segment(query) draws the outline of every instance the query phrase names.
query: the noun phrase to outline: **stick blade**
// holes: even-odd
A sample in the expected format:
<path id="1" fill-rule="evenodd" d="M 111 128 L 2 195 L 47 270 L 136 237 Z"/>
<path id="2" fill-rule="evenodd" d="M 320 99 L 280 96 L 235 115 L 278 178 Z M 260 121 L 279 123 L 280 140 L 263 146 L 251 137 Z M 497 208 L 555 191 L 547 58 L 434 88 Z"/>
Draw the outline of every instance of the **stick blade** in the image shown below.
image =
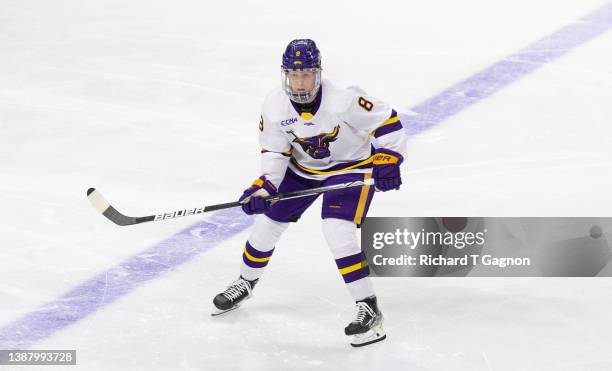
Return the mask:
<path id="1" fill-rule="evenodd" d="M 89 188 L 87 191 L 87 195 L 88 199 L 94 208 L 103 214 L 110 206 L 110 205 L 102 195 L 101 193 L 94 188 Z"/>
<path id="2" fill-rule="evenodd" d="M 124 226 L 128 225 L 137 224 L 138 222 L 135 217 L 130 217 L 126 216 L 118 211 L 112 206 L 108 202 L 102 195 L 101 193 L 94 188 L 89 188 L 87 191 L 87 196 L 92 206 L 108 219 L 117 225 Z"/>

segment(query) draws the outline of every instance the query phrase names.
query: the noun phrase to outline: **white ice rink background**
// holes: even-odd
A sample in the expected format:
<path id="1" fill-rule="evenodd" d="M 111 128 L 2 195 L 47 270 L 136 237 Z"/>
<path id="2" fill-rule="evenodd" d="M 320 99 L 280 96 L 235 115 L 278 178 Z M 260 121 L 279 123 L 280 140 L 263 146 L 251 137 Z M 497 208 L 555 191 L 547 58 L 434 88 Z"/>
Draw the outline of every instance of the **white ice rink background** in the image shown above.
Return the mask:
<path id="1" fill-rule="evenodd" d="M 314 38 L 323 54 L 324 78 L 358 86 L 397 107 L 410 134 L 401 191 L 376 194 L 369 216 L 610 216 L 612 205 L 612 32 L 612 3 L 600 0 L 560 1 L 326 1 L 292 2 L 52 1 L 0 0 L 0 301 L 0 349 L 77 349 L 78 364 L 64 369 L 103 370 L 462 370 L 612 370 L 611 280 L 604 278 L 469 278 L 380 278 L 374 279 L 389 339 L 366 348 L 352 349 L 342 331 L 353 315 L 353 305 L 321 235 L 319 202 L 285 233 L 253 297 L 237 312 L 211 319 L 212 297 L 237 276 L 243 246 L 251 220 L 237 211 L 120 228 L 101 217 L 86 201 L 85 190 L 95 185 L 119 210 L 132 215 L 231 201 L 259 174 L 258 119 L 262 98 L 280 79 L 280 55 L 291 38 Z"/>

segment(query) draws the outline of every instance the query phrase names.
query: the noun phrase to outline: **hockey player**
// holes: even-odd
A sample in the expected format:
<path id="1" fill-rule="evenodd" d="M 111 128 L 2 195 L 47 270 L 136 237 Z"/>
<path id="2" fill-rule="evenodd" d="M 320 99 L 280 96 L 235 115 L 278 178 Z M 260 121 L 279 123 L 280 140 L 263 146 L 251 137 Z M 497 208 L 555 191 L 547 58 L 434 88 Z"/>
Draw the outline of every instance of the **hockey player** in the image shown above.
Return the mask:
<path id="1" fill-rule="evenodd" d="M 319 195 L 280 201 L 272 205 L 263 198 L 275 194 L 372 178 L 378 191 L 398 190 L 401 184 L 400 171 L 405 145 L 404 130 L 395 110 L 385 103 L 365 94 L 357 88 L 341 89 L 321 79 L 321 55 L 314 41 L 305 38 L 290 41 L 282 57 L 282 87 L 273 90 L 265 99 L 259 124 L 261 152 L 261 174 L 239 199 L 246 214 L 258 214 L 244 249 L 240 277 L 213 299 L 219 314 L 236 308 L 249 297 L 273 254 L 275 245 L 291 221 L 295 223 Z M 357 306 L 356 318 L 345 328 L 346 335 L 354 336 L 351 345 L 360 346 L 383 340 L 386 336 L 382 327 L 383 316 L 378 306 L 373 286 L 368 276 L 369 270 L 367 262 L 358 242 L 356 230 L 366 215 L 374 193 L 374 187 L 363 186 L 324 193 L 321 213 L 323 233 L 342 277 Z"/>

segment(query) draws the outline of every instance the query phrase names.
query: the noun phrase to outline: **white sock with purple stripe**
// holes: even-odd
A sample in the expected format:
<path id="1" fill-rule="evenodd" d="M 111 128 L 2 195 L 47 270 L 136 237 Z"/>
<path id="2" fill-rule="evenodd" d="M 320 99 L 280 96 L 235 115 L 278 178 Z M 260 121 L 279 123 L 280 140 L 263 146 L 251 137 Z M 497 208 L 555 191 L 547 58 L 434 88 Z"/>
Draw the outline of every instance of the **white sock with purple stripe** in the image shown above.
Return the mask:
<path id="1" fill-rule="evenodd" d="M 276 244 L 287 227 L 289 223 L 283 223 L 274 221 L 264 215 L 258 215 L 256 219 L 245 247 L 243 254 L 243 260 L 240 270 L 240 275 L 244 278 L 251 281 L 259 278 L 263 273 L 270 259 Z"/>
<path id="2" fill-rule="evenodd" d="M 367 297 L 375 295 L 373 286 L 370 279 L 367 276 L 369 270 L 364 262 L 365 258 L 359 245 L 357 237 L 357 230 L 356 225 L 352 222 L 344 220 L 332 218 L 323 219 L 323 232 L 331 252 L 336 260 L 336 263 L 350 293 L 355 300 L 361 300 Z"/>

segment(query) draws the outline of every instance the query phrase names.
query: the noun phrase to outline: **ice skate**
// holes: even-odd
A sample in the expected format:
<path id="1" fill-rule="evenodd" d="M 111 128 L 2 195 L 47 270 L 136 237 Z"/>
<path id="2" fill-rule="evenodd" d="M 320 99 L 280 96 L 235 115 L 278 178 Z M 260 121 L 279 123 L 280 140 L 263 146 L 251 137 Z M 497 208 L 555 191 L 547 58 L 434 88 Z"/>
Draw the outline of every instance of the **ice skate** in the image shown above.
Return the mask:
<path id="1" fill-rule="evenodd" d="M 225 291 L 215 296 L 213 303 L 217 309 L 217 310 L 210 315 L 217 316 L 236 309 L 240 306 L 243 301 L 252 297 L 252 291 L 258 280 L 250 281 L 244 279 L 241 277 L 229 285 Z"/>
<path id="2" fill-rule="evenodd" d="M 376 297 L 373 296 L 357 302 L 356 304 L 357 308 L 356 318 L 345 328 L 345 334 L 353 337 L 350 344 L 354 347 L 358 347 L 363 346 L 384 340 L 386 335 L 382 326 L 383 318 L 382 314 L 378 308 L 377 305 Z"/>

